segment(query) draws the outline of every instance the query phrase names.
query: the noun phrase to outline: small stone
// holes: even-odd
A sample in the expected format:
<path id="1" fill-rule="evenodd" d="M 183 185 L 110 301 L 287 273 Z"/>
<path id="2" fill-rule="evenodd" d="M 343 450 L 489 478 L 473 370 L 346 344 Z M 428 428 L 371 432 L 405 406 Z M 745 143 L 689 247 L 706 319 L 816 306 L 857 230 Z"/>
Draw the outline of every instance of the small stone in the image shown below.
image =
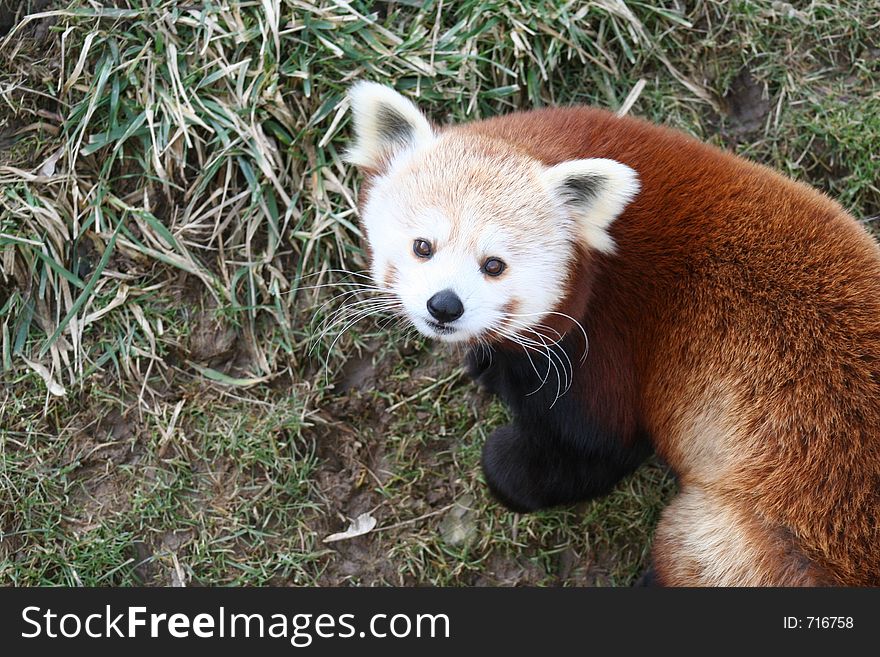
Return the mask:
<path id="1" fill-rule="evenodd" d="M 455 502 L 453 506 L 444 516 L 440 523 L 439 528 L 442 538 L 446 544 L 455 547 L 469 544 L 475 537 L 477 532 L 475 511 L 470 508 L 473 502 L 473 496 L 465 495 L 459 500 Z"/>

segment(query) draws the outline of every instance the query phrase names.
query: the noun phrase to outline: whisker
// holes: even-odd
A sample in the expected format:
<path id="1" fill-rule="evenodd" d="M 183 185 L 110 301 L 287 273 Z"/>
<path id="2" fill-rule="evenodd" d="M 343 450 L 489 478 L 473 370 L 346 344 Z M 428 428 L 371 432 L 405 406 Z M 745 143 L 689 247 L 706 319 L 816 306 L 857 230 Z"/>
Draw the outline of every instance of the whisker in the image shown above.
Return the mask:
<path id="1" fill-rule="evenodd" d="M 319 315 L 324 308 L 338 299 L 343 298 L 347 298 L 358 294 L 365 291 L 361 289 L 356 289 L 354 290 L 349 290 L 335 295 L 331 298 L 323 303 L 315 312 L 314 310 L 315 315 Z M 378 298 L 376 297 L 368 297 L 371 298 Z"/>
<path id="2" fill-rule="evenodd" d="M 573 365 L 563 345 L 559 344 L 562 337 L 559 332 L 542 325 L 537 325 L 537 327 L 532 327 L 516 320 L 507 320 L 513 325 L 517 326 L 521 329 L 537 336 L 543 346 L 547 348 L 548 352 L 557 358 L 565 376 L 565 381 L 563 394 L 569 390 L 573 382 Z M 552 330 L 560 336 L 559 340 L 553 341 L 548 344 L 544 339 L 549 337 L 540 333 L 536 328 L 543 328 Z M 564 364 L 561 357 L 564 357 L 566 362 Z"/>
<path id="3" fill-rule="evenodd" d="M 540 349 L 536 342 L 521 342 L 524 348 L 529 349 L 547 358 L 548 364 L 547 374 L 541 388 L 549 379 L 551 367 L 555 372 L 557 381 L 556 394 L 550 407 L 551 409 L 561 394 L 561 376 L 559 368 L 554 360 L 551 357 L 548 348 Z"/>
<path id="4" fill-rule="evenodd" d="M 489 330 L 491 330 L 504 339 L 507 339 L 523 348 L 523 350 L 529 361 L 537 378 L 541 380 L 538 387 L 526 395 L 529 396 L 535 394 L 545 385 L 549 377 L 550 371 L 550 360 L 548 357 L 548 366 L 546 374 L 542 376 L 539 372 L 529 352 L 529 348 L 542 355 L 546 355 L 521 341 L 518 335 L 506 332 L 503 327 L 495 327 Z"/>
<path id="5" fill-rule="evenodd" d="M 521 346 L 529 359 L 537 376 L 541 378 L 527 351 L 531 350 L 544 356 L 548 361 L 548 367 L 546 375 L 537 389 L 528 394 L 534 394 L 541 389 L 546 382 L 552 367 L 556 374 L 557 380 L 557 387 L 556 394 L 550 408 L 554 406 L 558 399 L 569 390 L 573 382 L 573 366 L 564 348 L 559 345 L 558 341 L 548 344 L 545 338 L 550 339 L 550 337 L 542 334 L 533 328 L 515 320 L 505 318 L 505 323 L 515 329 L 518 324 L 522 329 L 537 336 L 538 341 L 528 337 L 502 329 L 500 333 L 505 337 Z M 559 346 L 562 356 L 556 351 L 555 346 Z M 563 355 L 569 366 L 563 360 Z"/>
<path id="6" fill-rule="evenodd" d="M 354 303 L 348 304 L 328 317 L 322 325 L 323 329 L 322 334 L 324 334 L 332 327 L 340 321 L 344 321 L 351 315 L 367 311 L 367 312 L 386 308 L 395 308 L 398 304 L 397 300 L 389 299 L 369 299 Z"/>
<path id="7" fill-rule="evenodd" d="M 327 350 L 324 362 L 325 376 L 325 380 L 329 380 L 328 368 L 329 362 L 329 357 L 340 338 L 353 326 L 359 322 L 369 317 L 391 310 L 397 310 L 402 309 L 402 305 L 398 303 L 360 311 L 356 314 L 355 318 L 348 322 L 338 333 Z M 347 317 L 332 325 L 334 326 L 348 320 Z"/>
<path id="8" fill-rule="evenodd" d="M 354 271 L 338 268 L 330 268 L 304 275 L 300 277 L 302 279 L 313 278 L 317 276 L 322 276 L 331 273 L 339 273 L 344 274 L 347 276 L 351 276 L 368 279 L 372 279 L 369 270 L 362 270 Z"/>
<path id="9" fill-rule="evenodd" d="M 583 337 L 585 345 L 581 361 L 585 361 L 589 351 L 589 339 L 586 331 L 580 322 L 570 315 L 556 311 L 548 311 L 541 313 L 511 313 L 510 317 L 527 317 L 541 315 L 554 315 L 566 318 L 573 322 L 579 329 Z"/>
<path id="10" fill-rule="evenodd" d="M 360 289 L 387 291 L 383 288 L 372 284 L 352 281 L 340 281 L 338 282 L 317 284 L 313 285 L 301 286 L 291 289 L 288 293 L 300 291 L 321 289 L 326 288 L 353 287 Z"/>
<path id="11" fill-rule="evenodd" d="M 395 299 L 369 299 L 357 304 L 350 304 L 339 310 L 326 320 L 323 328 L 315 339 L 309 353 L 310 355 L 314 350 L 337 326 L 350 320 L 353 315 L 357 318 L 340 331 L 340 335 L 346 331 L 352 325 L 364 317 L 382 312 L 402 309 L 402 304 Z M 332 350 L 335 341 L 328 352 Z"/>
<path id="12" fill-rule="evenodd" d="M 387 304 L 394 303 L 393 299 L 366 299 L 347 304 L 335 311 L 325 318 L 316 329 L 320 333 L 319 340 L 327 333 L 328 329 L 340 320 L 353 313 Z"/>

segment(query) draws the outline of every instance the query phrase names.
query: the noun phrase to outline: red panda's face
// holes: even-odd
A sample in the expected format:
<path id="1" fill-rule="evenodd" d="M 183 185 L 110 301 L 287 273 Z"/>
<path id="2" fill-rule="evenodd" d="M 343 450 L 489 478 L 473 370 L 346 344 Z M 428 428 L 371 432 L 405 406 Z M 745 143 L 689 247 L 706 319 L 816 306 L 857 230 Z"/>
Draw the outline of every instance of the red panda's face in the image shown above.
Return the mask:
<path id="1" fill-rule="evenodd" d="M 537 162 L 504 148 L 503 144 L 481 143 L 446 134 L 392 162 L 386 171 L 373 179 L 361 216 L 372 256 L 371 268 L 375 281 L 399 299 L 409 320 L 425 335 L 449 342 L 483 339 L 492 340 L 532 323 L 560 303 L 574 258 L 572 222 L 558 213 L 541 180 L 541 167 Z"/>
<path id="2" fill-rule="evenodd" d="M 370 173 L 369 191 L 360 211 L 371 257 L 371 269 L 375 284 L 398 300 L 409 320 L 423 335 L 449 342 L 494 342 L 505 339 L 536 342 L 553 337 L 536 333 L 535 327 L 562 302 L 576 267 L 577 245 L 612 253 L 615 245 L 605 229 L 639 188 L 634 171 L 611 160 L 580 160 L 547 166 L 504 143 L 453 129 L 437 134 L 411 103 L 387 87 L 361 82 L 351 92 L 357 139 L 347 158 Z"/>

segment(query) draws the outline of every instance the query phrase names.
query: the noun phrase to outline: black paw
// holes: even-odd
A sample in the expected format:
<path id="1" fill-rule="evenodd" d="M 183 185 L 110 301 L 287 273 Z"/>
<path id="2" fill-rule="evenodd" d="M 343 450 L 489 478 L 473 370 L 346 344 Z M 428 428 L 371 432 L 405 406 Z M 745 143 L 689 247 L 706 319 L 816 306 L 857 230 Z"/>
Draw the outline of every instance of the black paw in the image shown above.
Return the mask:
<path id="1" fill-rule="evenodd" d="M 469 377 L 477 382 L 490 366 L 492 362 L 492 351 L 488 347 L 478 346 L 471 349 L 467 354 L 465 364 L 465 370 Z"/>
<path id="2" fill-rule="evenodd" d="M 547 502 L 541 490 L 543 484 L 533 471 L 529 447 L 514 425 L 506 425 L 495 430 L 488 438 L 483 448 L 481 464 L 488 487 L 495 498 L 509 509 L 522 513 L 537 510 L 553 504 Z"/>
<path id="3" fill-rule="evenodd" d="M 490 348 L 479 346 L 469 350 L 465 364 L 466 372 L 477 384 L 481 388 L 490 394 L 497 395 L 503 398 L 506 387 L 504 372 L 495 361 L 497 354 Z"/>

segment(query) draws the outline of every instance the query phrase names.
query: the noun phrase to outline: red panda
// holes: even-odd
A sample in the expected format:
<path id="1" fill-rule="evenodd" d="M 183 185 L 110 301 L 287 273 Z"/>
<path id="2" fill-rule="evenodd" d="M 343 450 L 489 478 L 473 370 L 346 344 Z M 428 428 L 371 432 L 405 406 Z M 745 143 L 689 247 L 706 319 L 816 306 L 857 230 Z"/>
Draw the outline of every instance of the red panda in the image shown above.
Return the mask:
<path id="1" fill-rule="evenodd" d="M 388 87 L 361 81 L 350 92 L 355 138 L 346 158 L 366 174 L 358 205 L 373 277 L 418 330 L 431 338 L 467 345 L 469 373 L 511 407 L 513 422 L 492 432 L 483 449 L 482 465 L 489 490 L 509 508 L 524 512 L 603 495 L 654 451 L 674 471 L 680 490 L 661 516 L 652 547 L 652 581 L 662 585 L 878 585 L 880 574 L 880 248 L 864 229 L 836 203 L 808 186 L 671 129 L 587 107 L 539 109 L 443 128 L 431 124 L 414 104 Z"/>

